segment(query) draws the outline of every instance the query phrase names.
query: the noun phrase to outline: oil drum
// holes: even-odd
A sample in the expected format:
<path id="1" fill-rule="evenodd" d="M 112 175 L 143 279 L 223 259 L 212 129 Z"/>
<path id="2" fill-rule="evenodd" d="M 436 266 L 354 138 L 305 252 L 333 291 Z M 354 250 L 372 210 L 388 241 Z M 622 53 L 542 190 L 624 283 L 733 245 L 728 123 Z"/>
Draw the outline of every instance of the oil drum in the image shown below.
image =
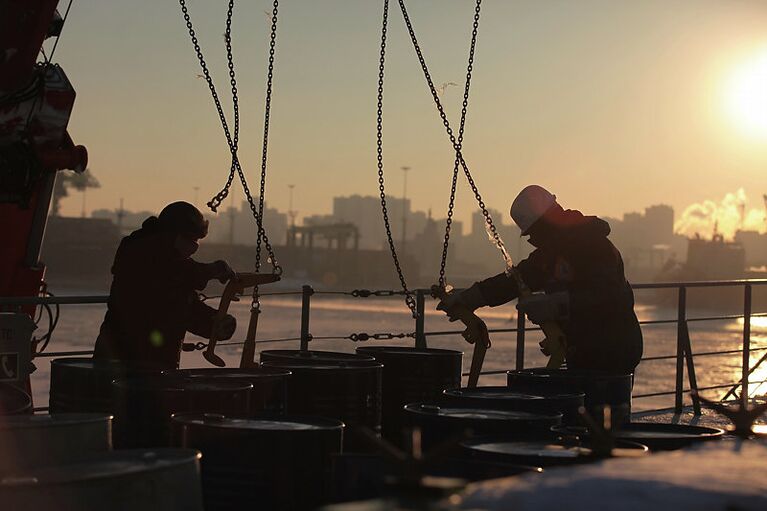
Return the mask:
<path id="1" fill-rule="evenodd" d="M 282 360 L 263 361 L 263 367 L 280 367 L 290 370 L 292 374 L 288 382 L 288 405 L 287 410 L 289 414 L 327 417 L 342 421 L 347 427 L 344 442 L 344 451 L 368 451 L 372 449 L 371 443 L 360 435 L 359 428 L 363 427 L 380 437 L 381 421 L 382 364 L 372 361 L 367 361 L 362 364 L 351 364 L 340 362 L 334 365 L 319 365 L 292 364 Z"/>
<path id="2" fill-rule="evenodd" d="M 452 350 L 386 346 L 357 347 L 357 353 L 372 356 L 383 365 L 382 387 L 383 391 L 382 404 L 383 413 L 382 422 L 382 430 L 384 437 L 401 446 L 404 439 L 405 418 L 403 408 L 407 404 L 416 402 L 435 401 L 439 399 L 445 389 L 460 388 L 463 352 Z"/>
<path id="3" fill-rule="evenodd" d="M 512 389 L 531 392 L 542 389 L 560 392 L 583 392 L 586 410 L 600 424 L 604 419 L 604 408 L 611 407 L 611 422 L 618 424 L 630 421 L 631 413 L 631 398 L 633 383 L 633 375 L 629 373 L 619 374 L 590 370 L 533 368 L 517 371 L 507 371 L 507 384 Z"/>
<path id="4" fill-rule="evenodd" d="M 421 440 L 424 450 L 428 450 L 446 442 L 452 441 L 459 442 L 465 435 L 478 436 L 501 436 L 511 439 L 528 439 L 547 438 L 551 435 L 550 428 L 561 423 L 562 414 L 558 413 L 535 413 L 523 411 L 490 409 L 456 406 L 442 406 L 431 403 L 411 403 L 404 408 L 409 425 L 420 428 L 422 436 Z"/>
<path id="5" fill-rule="evenodd" d="M 179 370 L 170 372 L 183 378 L 208 378 L 249 383 L 253 385 L 250 400 L 250 408 L 251 416 L 263 413 L 282 415 L 286 411 L 287 385 L 288 379 L 291 374 L 288 370 L 277 368 L 259 367 L 257 368 L 199 368 Z"/>
<path id="6" fill-rule="evenodd" d="M 112 382 L 116 379 L 120 379 L 139 374 L 147 374 L 147 371 L 140 371 L 128 368 L 119 362 L 105 361 L 82 357 L 59 358 L 51 361 L 49 404 L 50 413 L 85 413 L 89 412 L 114 413 L 114 409 L 112 401 Z"/>
<path id="7" fill-rule="evenodd" d="M 531 392 L 525 392 L 501 386 L 489 386 L 485 387 L 463 388 L 444 391 L 443 400 L 445 404 L 452 405 L 505 410 L 517 410 L 541 413 L 562 413 L 564 424 L 573 424 L 577 423 L 579 408 L 584 405 L 584 394 L 579 392 L 559 392 L 542 389 Z"/>
<path id="8" fill-rule="evenodd" d="M 479 438 L 466 440 L 461 445 L 466 456 L 471 459 L 497 462 L 550 467 L 585 463 L 601 459 L 587 443 L 582 445 L 574 444 L 559 443 L 549 440 L 534 440 L 512 441 L 501 438 Z M 648 453 L 648 448 L 640 443 L 617 440 L 612 453 L 612 457 L 633 457 Z"/>
<path id="9" fill-rule="evenodd" d="M 57 414 L 55 415 L 24 415 L 4 418 L 0 423 L 0 472 L 15 468 L 32 467 L 69 462 L 85 458 L 94 454 L 111 450 L 112 446 L 111 428 L 112 416 L 103 414 Z"/>
<path id="10" fill-rule="evenodd" d="M 312 509 L 326 501 L 329 484 L 331 456 L 341 451 L 344 425 L 341 421 L 314 417 L 282 416 L 240 419 L 227 418 L 221 415 L 203 414 L 183 414 L 173 416 L 174 443 L 181 446 L 198 449 L 202 452 L 202 473 L 203 493 L 206 511 L 252 509 Z"/>
<path id="11" fill-rule="evenodd" d="M 375 360 L 371 355 L 326 351 L 308 350 L 265 350 L 260 352 L 260 362 L 274 362 L 282 366 L 286 364 L 291 365 L 338 365 L 342 364 L 351 365 L 355 364 L 360 365 L 374 364 Z"/>
<path id="12" fill-rule="evenodd" d="M 250 413 L 249 400 L 254 385 L 245 382 L 203 378 L 180 378 L 174 375 L 161 374 L 157 375 L 133 377 L 113 382 L 115 412 L 114 445 L 119 448 L 150 447 L 164 447 L 170 445 L 170 416 L 177 413 L 219 413 L 236 417 L 247 417 Z"/>
<path id="13" fill-rule="evenodd" d="M 612 429 L 611 436 L 618 440 L 626 440 L 640 443 L 647 446 L 652 451 L 662 451 L 679 449 L 693 445 L 700 442 L 721 439 L 725 432 L 719 428 L 680 424 L 650 423 L 635 422 L 622 424 L 618 427 Z M 553 432 L 568 440 L 582 441 L 590 438 L 590 432 L 586 427 L 572 426 L 552 427 Z"/>
<path id="14" fill-rule="evenodd" d="M 6 383 L 0 383 L 0 416 L 9 415 L 32 414 L 32 401 L 30 395 L 21 389 L 13 385 Z"/>
<path id="15" fill-rule="evenodd" d="M 160 509 L 170 511 L 203 511 L 199 474 L 199 452 L 189 449 L 158 449 L 117 451 L 94 456 L 88 460 L 62 465 L 22 469 L 0 475 L 0 501 L 5 509 L 12 510 L 23 509 L 69 511 L 128 511 Z"/>

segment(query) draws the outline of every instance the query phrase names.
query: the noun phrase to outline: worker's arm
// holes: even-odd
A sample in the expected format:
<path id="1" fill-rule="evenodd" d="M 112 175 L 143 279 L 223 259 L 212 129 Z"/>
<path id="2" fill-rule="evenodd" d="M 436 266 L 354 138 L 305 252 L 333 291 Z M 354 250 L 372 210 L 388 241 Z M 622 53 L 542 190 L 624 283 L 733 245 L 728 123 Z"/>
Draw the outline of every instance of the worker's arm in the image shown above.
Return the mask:
<path id="1" fill-rule="evenodd" d="M 210 263 L 202 263 L 189 258 L 181 261 L 173 266 L 173 274 L 170 279 L 182 284 L 187 284 L 196 290 L 200 290 L 204 289 L 209 281 L 215 279 L 224 282 L 230 278 L 234 273 L 230 267 L 226 262 L 221 260 Z"/>
<path id="2" fill-rule="evenodd" d="M 500 306 L 519 297 L 519 290 L 514 278 L 504 272 L 476 283 L 469 289 L 476 288 L 483 301 L 475 308 L 483 306 Z M 524 282 L 533 291 L 537 291 L 543 288 L 545 281 L 545 256 L 537 249 L 526 259 L 522 261 L 516 266 L 521 275 Z"/>

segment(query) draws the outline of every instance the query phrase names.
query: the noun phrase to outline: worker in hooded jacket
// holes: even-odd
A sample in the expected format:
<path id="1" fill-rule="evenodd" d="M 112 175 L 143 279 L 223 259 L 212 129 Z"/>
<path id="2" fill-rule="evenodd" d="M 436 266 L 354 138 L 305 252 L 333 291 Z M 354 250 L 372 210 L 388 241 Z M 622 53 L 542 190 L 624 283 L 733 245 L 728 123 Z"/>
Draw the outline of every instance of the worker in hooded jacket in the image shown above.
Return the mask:
<path id="1" fill-rule="evenodd" d="M 567 368 L 632 373 L 640 361 L 643 350 L 642 333 L 635 313 L 633 292 L 624 275 L 624 267 L 620 253 L 608 238 L 610 231 L 608 223 L 594 216 L 585 216 L 577 210 L 564 210 L 557 202 L 555 196 L 540 186 L 532 185 L 522 190 L 511 205 L 511 216 L 535 250 L 516 266 L 523 281 L 534 292 L 544 292 L 545 296 L 538 294 L 527 300 L 521 299 L 516 307 L 534 323 L 558 322 L 565 335 L 567 344 L 566 359 Z M 461 306 L 472 311 L 484 306 L 499 306 L 519 297 L 516 281 L 505 272 L 476 283 L 467 289 L 450 294 L 437 308 L 447 313 L 452 321 L 457 319 L 456 312 Z"/>
<path id="2" fill-rule="evenodd" d="M 187 331 L 206 338 L 210 337 L 216 311 L 202 302 L 197 291 L 204 289 L 210 280 L 217 279 L 223 283 L 235 274 L 228 264 L 221 260 L 205 264 L 190 258 L 198 249 L 198 242 L 207 235 L 208 223 L 197 208 L 187 202 L 175 202 L 165 207 L 158 217 L 150 217 L 144 221 L 141 227 L 122 240 L 116 253 L 112 269 L 113 278 L 107 311 L 96 342 L 94 358 L 101 360 L 119 360 L 128 367 L 144 369 L 176 369 L 179 365 L 182 342 Z M 218 325 L 218 339 L 230 339 L 236 328 L 235 318 L 228 314 Z"/>

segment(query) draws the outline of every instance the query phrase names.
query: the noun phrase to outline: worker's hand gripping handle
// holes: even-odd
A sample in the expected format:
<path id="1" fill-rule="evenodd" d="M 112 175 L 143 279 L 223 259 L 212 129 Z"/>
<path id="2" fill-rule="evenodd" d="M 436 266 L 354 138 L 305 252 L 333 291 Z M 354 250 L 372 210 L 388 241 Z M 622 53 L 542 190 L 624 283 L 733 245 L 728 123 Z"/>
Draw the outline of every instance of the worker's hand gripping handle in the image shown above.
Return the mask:
<path id="1" fill-rule="evenodd" d="M 227 283 L 220 300 L 219 307 L 214 317 L 211 333 L 208 345 L 203 355 L 206 360 L 215 366 L 222 367 L 226 365 L 223 359 L 215 354 L 215 348 L 218 341 L 217 335 L 220 329 L 219 325 L 227 315 L 229 306 L 236 295 L 243 293 L 245 289 L 258 285 L 275 282 L 280 279 L 279 275 L 273 274 L 247 273 L 236 273 L 234 277 Z"/>
<path id="2" fill-rule="evenodd" d="M 476 387 L 481 371 L 486 351 L 491 345 L 487 327 L 483 320 L 467 308 L 457 303 L 451 310 L 451 314 L 458 318 L 466 327 L 462 335 L 469 343 L 474 344 L 474 348 L 469 378 L 467 386 L 471 388 Z M 445 288 L 435 285 L 430 288 L 432 296 L 444 302 L 448 299 L 448 293 Z"/>

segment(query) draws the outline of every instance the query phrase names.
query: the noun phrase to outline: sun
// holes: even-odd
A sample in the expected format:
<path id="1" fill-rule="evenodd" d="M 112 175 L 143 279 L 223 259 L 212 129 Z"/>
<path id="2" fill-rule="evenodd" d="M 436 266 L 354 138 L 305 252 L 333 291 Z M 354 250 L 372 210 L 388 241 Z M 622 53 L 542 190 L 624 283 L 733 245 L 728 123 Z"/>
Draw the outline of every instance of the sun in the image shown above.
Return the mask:
<path id="1" fill-rule="evenodd" d="M 748 136 L 761 139 L 767 139 L 767 48 L 735 70 L 729 78 L 727 83 L 725 100 L 727 113 L 733 122 L 736 128 Z"/>

